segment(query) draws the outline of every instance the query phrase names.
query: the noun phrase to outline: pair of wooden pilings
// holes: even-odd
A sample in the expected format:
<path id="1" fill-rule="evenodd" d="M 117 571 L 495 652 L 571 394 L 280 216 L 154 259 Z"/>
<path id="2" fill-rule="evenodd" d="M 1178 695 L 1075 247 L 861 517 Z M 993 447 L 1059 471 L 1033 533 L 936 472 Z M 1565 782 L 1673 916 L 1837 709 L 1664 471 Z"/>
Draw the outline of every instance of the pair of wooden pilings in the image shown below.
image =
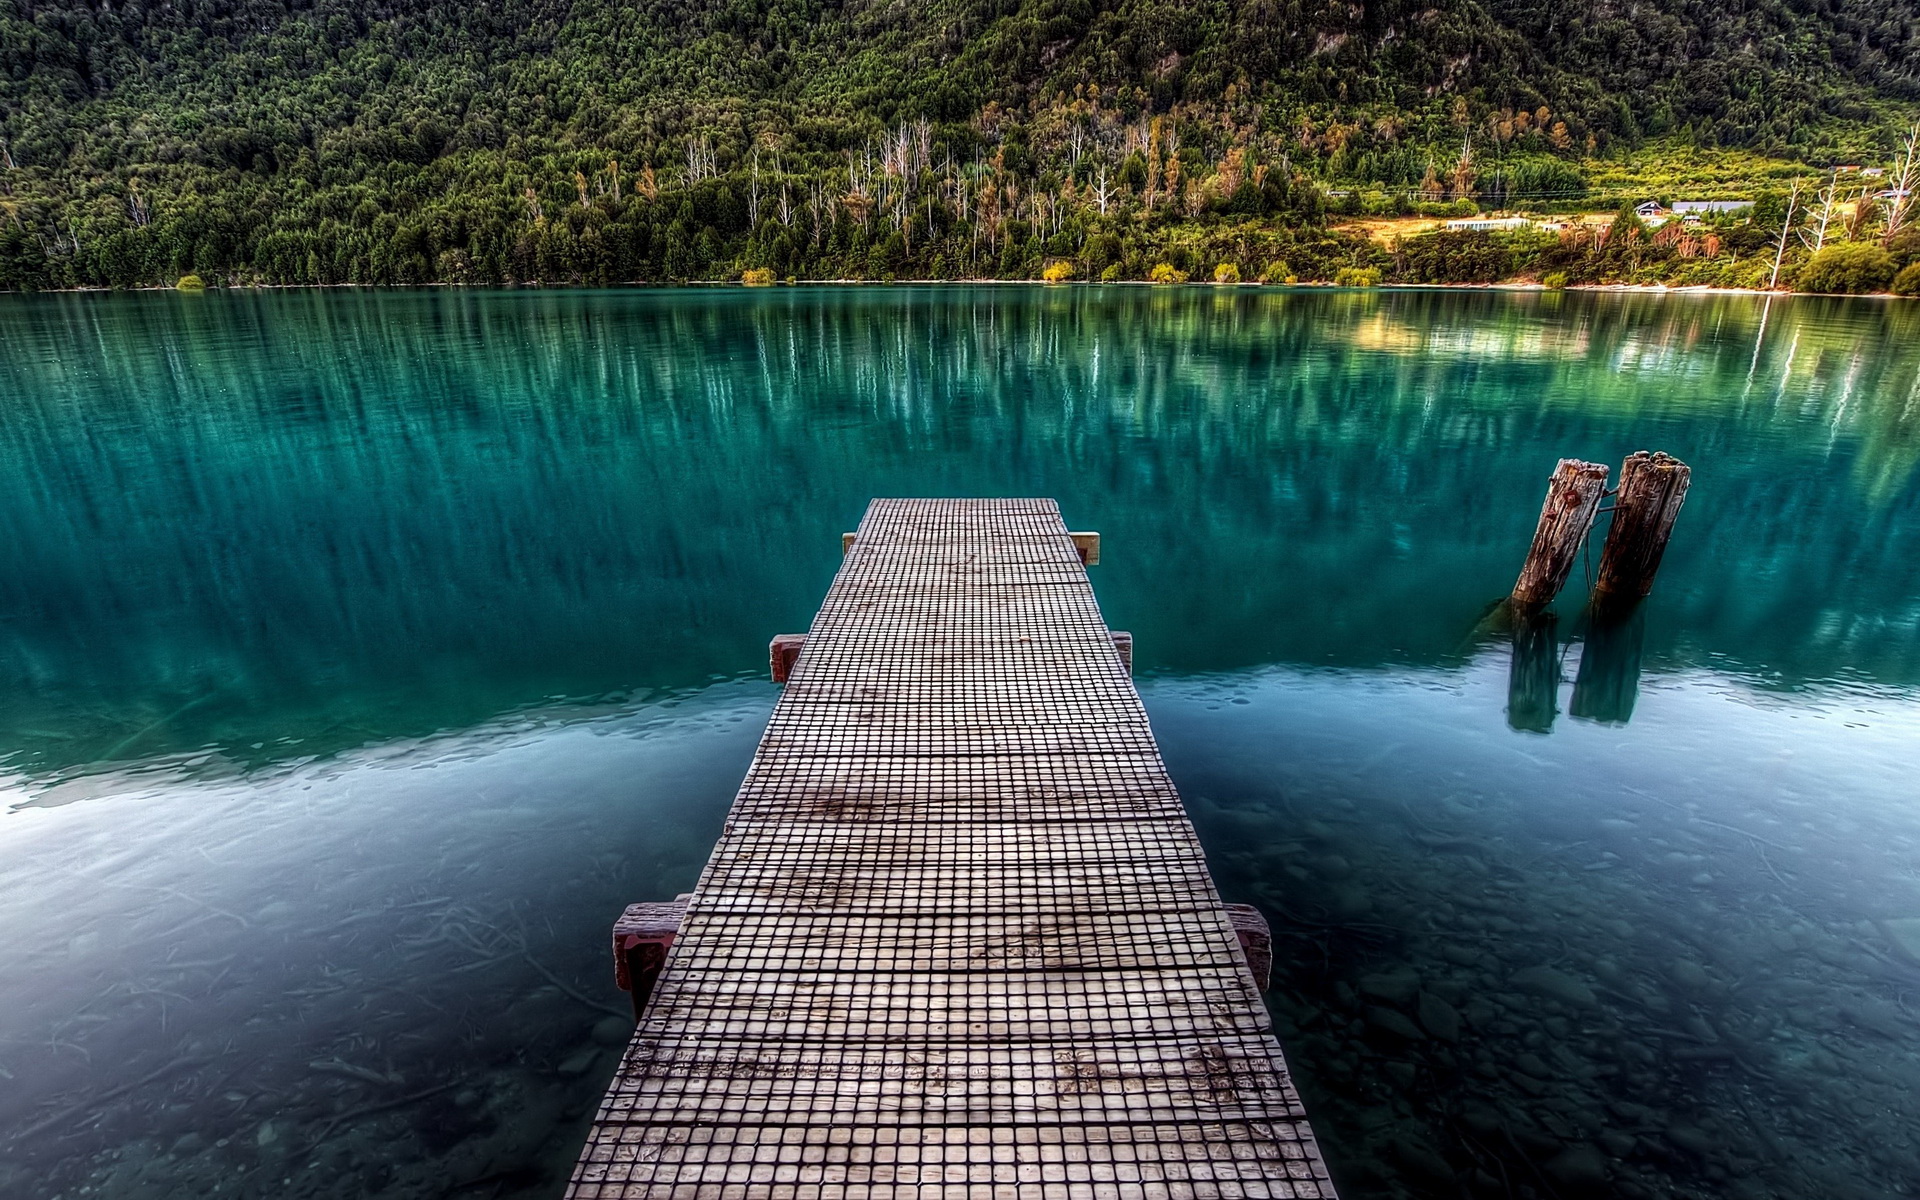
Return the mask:
<path id="1" fill-rule="evenodd" d="M 1613 515 L 1589 603 L 1596 612 L 1623 612 L 1634 607 L 1650 590 L 1690 484 L 1690 467 L 1664 452 L 1638 451 L 1625 459 L 1614 495 Z M 1530 616 L 1545 608 L 1563 588 L 1607 493 L 1607 466 L 1574 459 L 1561 459 L 1552 475 L 1529 554 L 1508 601 L 1517 615 Z"/>

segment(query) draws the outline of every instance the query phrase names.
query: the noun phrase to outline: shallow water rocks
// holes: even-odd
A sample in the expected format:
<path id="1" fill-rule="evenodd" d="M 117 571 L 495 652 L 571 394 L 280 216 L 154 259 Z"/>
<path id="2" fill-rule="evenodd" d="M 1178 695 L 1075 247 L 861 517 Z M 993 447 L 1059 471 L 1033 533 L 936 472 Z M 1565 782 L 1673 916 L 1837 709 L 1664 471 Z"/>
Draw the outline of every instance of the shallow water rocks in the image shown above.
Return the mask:
<path id="1" fill-rule="evenodd" d="M 1521 969 L 1513 974 L 1509 982 L 1515 987 L 1532 994 L 1582 1008 L 1593 1007 L 1597 1002 L 1597 996 L 1586 984 L 1563 972 L 1548 966 L 1534 966 Z"/>

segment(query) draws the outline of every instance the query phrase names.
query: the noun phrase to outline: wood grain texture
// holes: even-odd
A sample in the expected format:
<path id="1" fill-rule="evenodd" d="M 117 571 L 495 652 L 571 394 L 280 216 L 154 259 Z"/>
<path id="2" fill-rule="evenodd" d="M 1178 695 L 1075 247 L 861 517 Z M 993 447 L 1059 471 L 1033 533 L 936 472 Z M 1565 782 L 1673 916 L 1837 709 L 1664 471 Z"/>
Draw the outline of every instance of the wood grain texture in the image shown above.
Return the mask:
<path id="1" fill-rule="evenodd" d="M 1522 614 L 1535 612 L 1549 604 L 1562 589 L 1593 522 L 1604 490 L 1608 467 L 1575 459 L 1560 459 L 1552 476 L 1525 563 L 1511 594 L 1511 602 Z"/>
<path id="2" fill-rule="evenodd" d="M 1619 609 L 1645 597 L 1650 591 L 1690 485 L 1690 467 L 1666 453 L 1638 451 L 1623 462 L 1612 521 L 1597 576 L 1593 597 L 1596 607 Z"/>
<path id="3" fill-rule="evenodd" d="M 1229 918 L 1056 505 L 1046 500 L 879 500 L 871 506 L 808 636 L 580 1159 L 568 1192 L 576 1200 L 1223 1200 L 1335 1195 Z"/>

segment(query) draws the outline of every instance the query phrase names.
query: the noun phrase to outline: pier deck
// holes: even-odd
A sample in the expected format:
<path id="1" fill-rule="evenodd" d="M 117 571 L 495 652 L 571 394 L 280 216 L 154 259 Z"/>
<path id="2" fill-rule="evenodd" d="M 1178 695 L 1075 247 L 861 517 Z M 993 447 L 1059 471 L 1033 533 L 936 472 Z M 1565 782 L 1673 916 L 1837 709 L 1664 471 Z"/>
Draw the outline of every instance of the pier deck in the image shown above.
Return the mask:
<path id="1" fill-rule="evenodd" d="M 1334 1196 L 1235 934 L 1055 503 L 1047 500 L 875 500 L 869 509 L 799 655 L 578 1165 L 568 1195 L 579 1200 L 1164 1200 Z"/>

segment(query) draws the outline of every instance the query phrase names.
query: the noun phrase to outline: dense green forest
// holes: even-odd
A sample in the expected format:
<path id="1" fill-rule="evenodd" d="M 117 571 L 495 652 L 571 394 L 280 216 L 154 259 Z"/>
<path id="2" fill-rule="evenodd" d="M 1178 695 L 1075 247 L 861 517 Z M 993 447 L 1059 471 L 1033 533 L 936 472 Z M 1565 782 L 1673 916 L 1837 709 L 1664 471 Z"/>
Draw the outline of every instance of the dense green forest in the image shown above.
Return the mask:
<path id="1" fill-rule="evenodd" d="M 1562 279 L 1764 284 L 1778 258 L 1796 280 L 1817 246 L 1829 261 L 1814 276 L 1855 290 L 1887 288 L 1914 261 L 1897 205 L 1829 205 L 1817 236 L 1808 232 L 1823 169 L 1842 164 L 1899 165 L 1899 138 L 1920 100 L 1920 16 L 1907 0 L 1635 0 L 1313 3 L 1304 0 L 937 0 L 917 5 L 798 0 L 506 0 L 491 4 L 326 0 L 0 0 L 0 287 L 168 284 L 189 273 L 213 283 L 613 282 L 737 278 L 1039 278 L 1464 281 L 1531 273 Z M 1711 229 L 1575 228 L 1558 236 L 1444 233 L 1383 242 L 1342 223 L 1350 215 L 1614 207 L 1631 196 L 1592 183 L 1599 167 L 1683 152 L 1754 164 L 1764 217 Z"/>

